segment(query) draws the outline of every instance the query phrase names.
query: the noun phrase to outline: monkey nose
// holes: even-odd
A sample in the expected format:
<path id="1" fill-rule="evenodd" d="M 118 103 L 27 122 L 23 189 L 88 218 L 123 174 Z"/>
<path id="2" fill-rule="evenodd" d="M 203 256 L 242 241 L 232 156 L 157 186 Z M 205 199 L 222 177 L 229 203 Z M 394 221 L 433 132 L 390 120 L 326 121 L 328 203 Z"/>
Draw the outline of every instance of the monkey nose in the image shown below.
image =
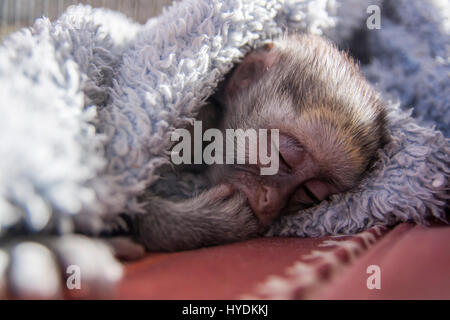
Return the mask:
<path id="1" fill-rule="evenodd" d="M 246 193 L 250 205 L 254 213 L 262 225 L 266 226 L 270 224 L 280 213 L 281 209 L 285 204 L 287 196 L 285 194 L 286 192 L 281 190 L 278 188 L 262 185 L 258 187 L 253 189 L 248 189 L 243 192 Z"/>

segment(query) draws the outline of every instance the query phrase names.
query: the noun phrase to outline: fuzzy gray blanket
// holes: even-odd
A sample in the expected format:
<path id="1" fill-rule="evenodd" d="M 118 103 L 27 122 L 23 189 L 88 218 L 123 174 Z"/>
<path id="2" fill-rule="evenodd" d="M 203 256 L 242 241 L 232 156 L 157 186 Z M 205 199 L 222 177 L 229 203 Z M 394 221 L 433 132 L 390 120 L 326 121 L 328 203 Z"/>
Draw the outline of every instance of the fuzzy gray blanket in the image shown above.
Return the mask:
<path id="1" fill-rule="evenodd" d="M 318 236 L 328 234 L 353 233 L 377 224 L 389 224 L 409 220 L 423 223 L 430 215 L 444 220 L 449 197 L 450 157 L 450 106 L 450 42 L 450 5 L 447 1 L 398 0 L 381 6 L 381 30 L 366 30 L 367 6 L 375 1 L 345 0 L 183 0 L 141 26 L 115 12 L 83 6 L 73 6 L 53 24 L 45 18 L 37 20 L 33 27 L 16 33 L 5 40 L 0 49 L 0 237 L 20 227 L 36 233 L 55 228 L 61 232 L 70 231 L 70 216 L 80 216 L 90 230 L 100 227 L 100 216 L 128 212 L 143 212 L 137 196 L 150 186 L 171 189 L 170 179 L 159 180 L 158 168 L 169 162 L 168 153 L 171 132 L 191 121 L 222 78 L 252 48 L 283 33 L 286 29 L 326 35 L 341 45 L 349 44 L 353 51 L 363 50 L 367 63 L 363 67 L 364 72 L 389 102 L 389 129 L 393 139 L 379 154 L 379 160 L 357 190 L 338 195 L 316 207 L 279 220 L 267 234 L 285 236 Z M 363 29 L 358 42 L 349 40 Z M 192 183 L 188 180 L 176 183 Z"/>

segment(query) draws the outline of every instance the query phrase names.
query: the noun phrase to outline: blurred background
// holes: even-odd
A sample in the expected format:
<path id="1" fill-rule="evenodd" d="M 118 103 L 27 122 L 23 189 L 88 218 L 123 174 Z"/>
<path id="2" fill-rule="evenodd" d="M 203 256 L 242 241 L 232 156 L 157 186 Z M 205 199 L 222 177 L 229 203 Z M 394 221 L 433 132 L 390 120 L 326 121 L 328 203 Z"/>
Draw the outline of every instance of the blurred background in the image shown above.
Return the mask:
<path id="1" fill-rule="evenodd" d="M 94 7 L 106 7 L 115 10 L 120 11 L 139 22 L 144 23 L 151 17 L 160 13 L 163 7 L 167 7 L 173 0 L 86 0 L 82 1 L 74 0 L 0 0 L 0 40 L 10 33 L 23 27 L 30 26 L 38 18 L 44 16 L 48 17 L 52 20 L 56 19 L 68 6 L 79 3 L 88 4 Z"/>

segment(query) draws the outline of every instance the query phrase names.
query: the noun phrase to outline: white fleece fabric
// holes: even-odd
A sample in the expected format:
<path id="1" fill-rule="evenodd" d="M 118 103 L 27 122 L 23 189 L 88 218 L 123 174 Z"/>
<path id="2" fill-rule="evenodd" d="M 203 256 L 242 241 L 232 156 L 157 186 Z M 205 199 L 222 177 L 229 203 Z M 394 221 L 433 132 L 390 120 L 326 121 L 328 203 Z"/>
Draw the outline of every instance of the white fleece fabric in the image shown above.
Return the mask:
<path id="1" fill-rule="evenodd" d="M 226 73 L 252 48 L 283 33 L 286 29 L 325 35 L 342 44 L 356 31 L 365 27 L 366 9 L 372 0 L 182 0 L 142 26 L 115 12 L 81 5 L 71 7 L 54 24 L 45 18 L 37 20 L 33 27 L 13 34 L 4 41 L 0 50 L 0 237 L 21 226 L 32 232 L 43 232 L 55 226 L 65 232 L 65 218 L 75 215 L 83 216 L 95 230 L 98 216 L 123 212 L 142 212 L 142 206 L 136 199 L 147 187 L 158 185 L 163 189 L 176 189 L 169 180 L 158 179 L 157 168 L 169 162 L 168 151 L 171 132 L 191 121 Z M 389 102 L 389 128 L 393 141 L 379 152 L 379 160 L 358 189 L 338 195 L 316 207 L 278 220 L 268 235 L 311 236 L 356 232 L 376 224 L 390 224 L 407 220 L 424 222 L 429 215 L 443 219 L 448 206 L 450 165 L 449 117 L 449 75 L 450 69 L 449 18 L 450 4 L 445 1 L 400 0 L 387 4 L 382 9 L 381 30 L 366 30 L 364 45 L 371 62 L 363 67 L 368 77 Z M 411 114 L 408 108 L 413 108 L 415 119 Z"/>

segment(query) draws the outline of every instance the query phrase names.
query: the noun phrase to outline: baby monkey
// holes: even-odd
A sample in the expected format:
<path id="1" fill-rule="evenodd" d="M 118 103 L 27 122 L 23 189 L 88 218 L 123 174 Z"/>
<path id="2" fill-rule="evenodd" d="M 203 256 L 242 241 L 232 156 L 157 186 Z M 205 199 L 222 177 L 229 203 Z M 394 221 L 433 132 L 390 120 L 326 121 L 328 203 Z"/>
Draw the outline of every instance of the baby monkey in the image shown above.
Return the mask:
<path id="1" fill-rule="evenodd" d="M 279 145 L 277 150 L 279 158 L 279 169 L 276 175 L 261 175 L 258 164 L 221 165 L 217 164 L 209 166 L 207 173 L 214 187 L 194 198 L 178 203 L 150 195 L 146 196 L 148 214 L 133 217 L 132 227 L 135 237 L 150 250 L 180 250 L 241 240 L 255 236 L 266 228 L 281 214 L 292 213 L 319 203 L 333 194 L 347 191 L 358 184 L 367 168 L 374 159 L 376 152 L 387 140 L 385 107 L 378 94 L 365 79 L 352 59 L 323 38 L 310 35 L 291 35 L 275 41 L 248 54 L 227 79 L 218 98 L 221 114 L 216 125 L 223 133 L 227 129 L 279 129 Z M 246 154 L 259 146 L 246 144 Z"/>

